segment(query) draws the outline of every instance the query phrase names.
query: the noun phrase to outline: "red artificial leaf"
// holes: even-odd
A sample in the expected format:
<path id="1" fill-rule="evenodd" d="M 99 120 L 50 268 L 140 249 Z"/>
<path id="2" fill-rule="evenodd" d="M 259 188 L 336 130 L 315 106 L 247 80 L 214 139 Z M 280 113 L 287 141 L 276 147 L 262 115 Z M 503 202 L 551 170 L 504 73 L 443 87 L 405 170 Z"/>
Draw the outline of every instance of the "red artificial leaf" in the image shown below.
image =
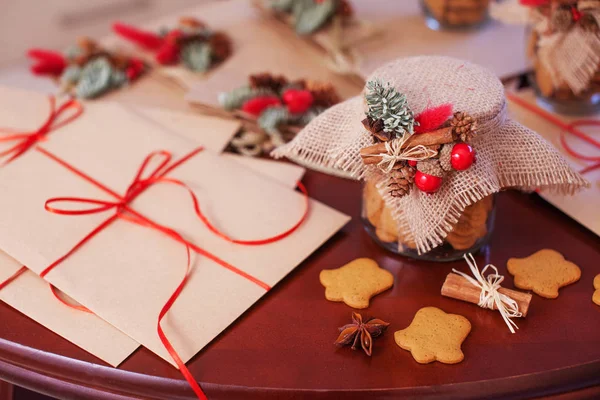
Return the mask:
<path id="1" fill-rule="evenodd" d="M 170 41 L 164 43 L 158 50 L 155 55 L 155 59 L 162 65 L 170 65 L 175 64 L 179 61 L 180 49 L 176 43 Z"/>
<path id="2" fill-rule="evenodd" d="M 415 117 L 415 121 L 420 125 L 414 127 L 414 132 L 418 134 L 432 131 L 438 128 L 452 115 L 453 109 L 452 104 L 444 104 L 437 107 L 427 109 L 422 112 Z"/>
<path id="3" fill-rule="evenodd" d="M 66 64 L 66 61 L 62 53 L 55 51 L 37 48 L 33 48 L 28 50 L 27 55 L 29 57 L 40 61 L 44 61 L 51 62 L 55 64 Z"/>
<path id="4" fill-rule="evenodd" d="M 160 48 L 163 44 L 163 39 L 158 35 L 154 33 L 141 30 L 132 26 L 117 22 L 113 24 L 113 31 L 122 37 L 146 49 L 151 50 L 156 50 Z"/>
<path id="5" fill-rule="evenodd" d="M 520 4 L 524 6 L 533 7 L 537 7 L 546 5 L 550 4 L 550 0 L 520 0 Z"/>

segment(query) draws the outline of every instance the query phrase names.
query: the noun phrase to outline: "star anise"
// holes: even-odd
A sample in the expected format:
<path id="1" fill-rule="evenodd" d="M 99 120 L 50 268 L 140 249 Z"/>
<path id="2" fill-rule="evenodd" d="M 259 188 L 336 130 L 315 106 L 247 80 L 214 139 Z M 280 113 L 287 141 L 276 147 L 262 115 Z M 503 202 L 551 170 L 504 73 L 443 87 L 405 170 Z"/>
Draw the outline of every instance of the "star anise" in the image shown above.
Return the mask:
<path id="1" fill-rule="evenodd" d="M 352 323 L 339 328 L 340 334 L 335 343 L 336 345 L 341 346 L 352 345 L 352 349 L 356 350 L 360 344 L 365 353 L 370 357 L 372 353 L 372 339 L 381 335 L 389 325 L 389 323 L 383 321 L 383 320 L 372 318 L 364 322 L 360 314 L 353 312 L 352 315 Z"/>

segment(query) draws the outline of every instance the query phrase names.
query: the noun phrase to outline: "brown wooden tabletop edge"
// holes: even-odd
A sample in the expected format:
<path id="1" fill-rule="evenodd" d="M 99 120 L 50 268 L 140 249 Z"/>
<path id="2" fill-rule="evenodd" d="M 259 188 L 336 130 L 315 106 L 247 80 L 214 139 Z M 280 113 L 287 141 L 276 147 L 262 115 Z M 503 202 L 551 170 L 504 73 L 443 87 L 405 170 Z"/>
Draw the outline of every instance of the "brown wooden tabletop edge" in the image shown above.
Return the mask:
<path id="1" fill-rule="evenodd" d="M 150 392 L 158 399 L 190 399 L 195 398 L 186 381 L 146 375 L 68 358 L 0 339 L 0 378 L 9 382 L 53 395 L 53 388 L 64 394 L 65 390 L 72 394 L 91 391 L 101 393 L 111 393 L 112 399 L 130 399 L 139 396 L 147 397 Z M 209 383 L 200 383 L 209 395 L 232 394 L 259 396 L 263 397 L 310 395 L 314 396 L 340 394 L 363 396 L 368 394 L 375 397 L 393 395 L 410 397 L 418 395 L 424 398 L 469 398 L 517 396 L 523 398 L 562 393 L 594 386 L 600 386 L 600 360 L 568 367 L 512 377 L 426 387 L 366 389 L 319 389 L 250 387 Z M 72 379 L 78 375 L 81 379 Z M 85 370 L 89 374 L 81 374 Z"/>

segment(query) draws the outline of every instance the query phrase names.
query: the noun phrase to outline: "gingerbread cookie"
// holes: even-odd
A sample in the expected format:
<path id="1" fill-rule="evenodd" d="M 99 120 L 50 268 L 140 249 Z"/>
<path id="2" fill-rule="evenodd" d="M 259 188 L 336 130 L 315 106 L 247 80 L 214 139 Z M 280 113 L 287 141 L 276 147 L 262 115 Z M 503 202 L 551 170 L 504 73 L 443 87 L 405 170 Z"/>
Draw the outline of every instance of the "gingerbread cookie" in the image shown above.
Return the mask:
<path id="1" fill-rule="evenodd" d="M 592 299 L 595 304 L 600 305 L 600 274 L 596 276 L 593 282 L 594 288 L 595 289 L 596 289 L 593 295 Z"/>
<path id="2" fill-rule="evenodd" d="M 406 329 L 395 332 L 394 337 L 397 345 L 403 349 L 410 351 L 414 359 L 419 363 L 424 364 L 437 361 L 447 364 L 454 364 L 460 362 L 465 358 L 460 346 L 471 331 L 471 324 L 464 316 L 449 314 L 435 307 L 425 307 L 418 311 L 410 325 Z"/>
<path id="3" fill-rule="evenodd" d="M 540 296 L 551 299 L 557 298 L 559 294 L 558 290 L 562 287 L 573 283 L 579 280 L 581 275 L 581 271 L 579 267 L 573 263 L 565 260 L 563 256 L 555 250 L 543 249 L 525 258 L 510 258 L 507 263 L 508 271 L 515 277 L 514 282 L 515 286 L 521 289 L 531 290 Z"/>
<path id="4" fill-rule="evenodd" d="M 367 308 L 372 297 L 392 287 L 393 285 L 393 275 L 389 272 L 379 267 L 374 260 L 366 258 L 359 258 L 337 269 L 320 271 L 320 282 L 326 288 L 325 295 L 327 300 L 339 302 L 342 301 L 352 308 L 360 309 Z"/>

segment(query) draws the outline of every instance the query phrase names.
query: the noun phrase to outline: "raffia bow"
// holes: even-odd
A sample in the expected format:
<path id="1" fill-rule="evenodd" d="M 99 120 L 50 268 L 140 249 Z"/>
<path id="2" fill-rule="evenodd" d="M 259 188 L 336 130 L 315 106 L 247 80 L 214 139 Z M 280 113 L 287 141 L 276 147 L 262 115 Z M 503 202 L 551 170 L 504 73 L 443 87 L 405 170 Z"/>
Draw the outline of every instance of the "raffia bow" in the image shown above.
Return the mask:
<path id="1" fill-rule="evenodd" d="M 497 309 L 502 316 L 511 333 L 515 333 L 515 330 L 519 328 L 511 318 L 518 318 L 523 316 L 516 301 L 508 296 L 499 292 L 501 284 L 504 280 L 504 276 L 500 275 L 495 265 L 487 264 L 480 272 L 473 256 L 469 253 L 464 255 L 464 257 L 471 270 L 473 277 L 454 269 L 452 271 L 468 280 L 472 284 L 481 289 L 480 299 L 478 305 L 483 308 L 492 309 Z M 485 276 L 485 272 L 489 269 L 494 271 Z"/>
<path id="2" fill-rule="evenodd" d="M 394 140 L 385 142 L 385 152 L 376 155 L 382 159 L 377 165 L 383 173 L 387 173 L 391 172 L 397 162 L 405 160 L 408 161 L 420 161 L 434 157 L 438 154 L 438 152 L 423 145 L 419 145 L 412 147 L 402 148 L 409 136 L 407 135 L 399 140 Z"/>

